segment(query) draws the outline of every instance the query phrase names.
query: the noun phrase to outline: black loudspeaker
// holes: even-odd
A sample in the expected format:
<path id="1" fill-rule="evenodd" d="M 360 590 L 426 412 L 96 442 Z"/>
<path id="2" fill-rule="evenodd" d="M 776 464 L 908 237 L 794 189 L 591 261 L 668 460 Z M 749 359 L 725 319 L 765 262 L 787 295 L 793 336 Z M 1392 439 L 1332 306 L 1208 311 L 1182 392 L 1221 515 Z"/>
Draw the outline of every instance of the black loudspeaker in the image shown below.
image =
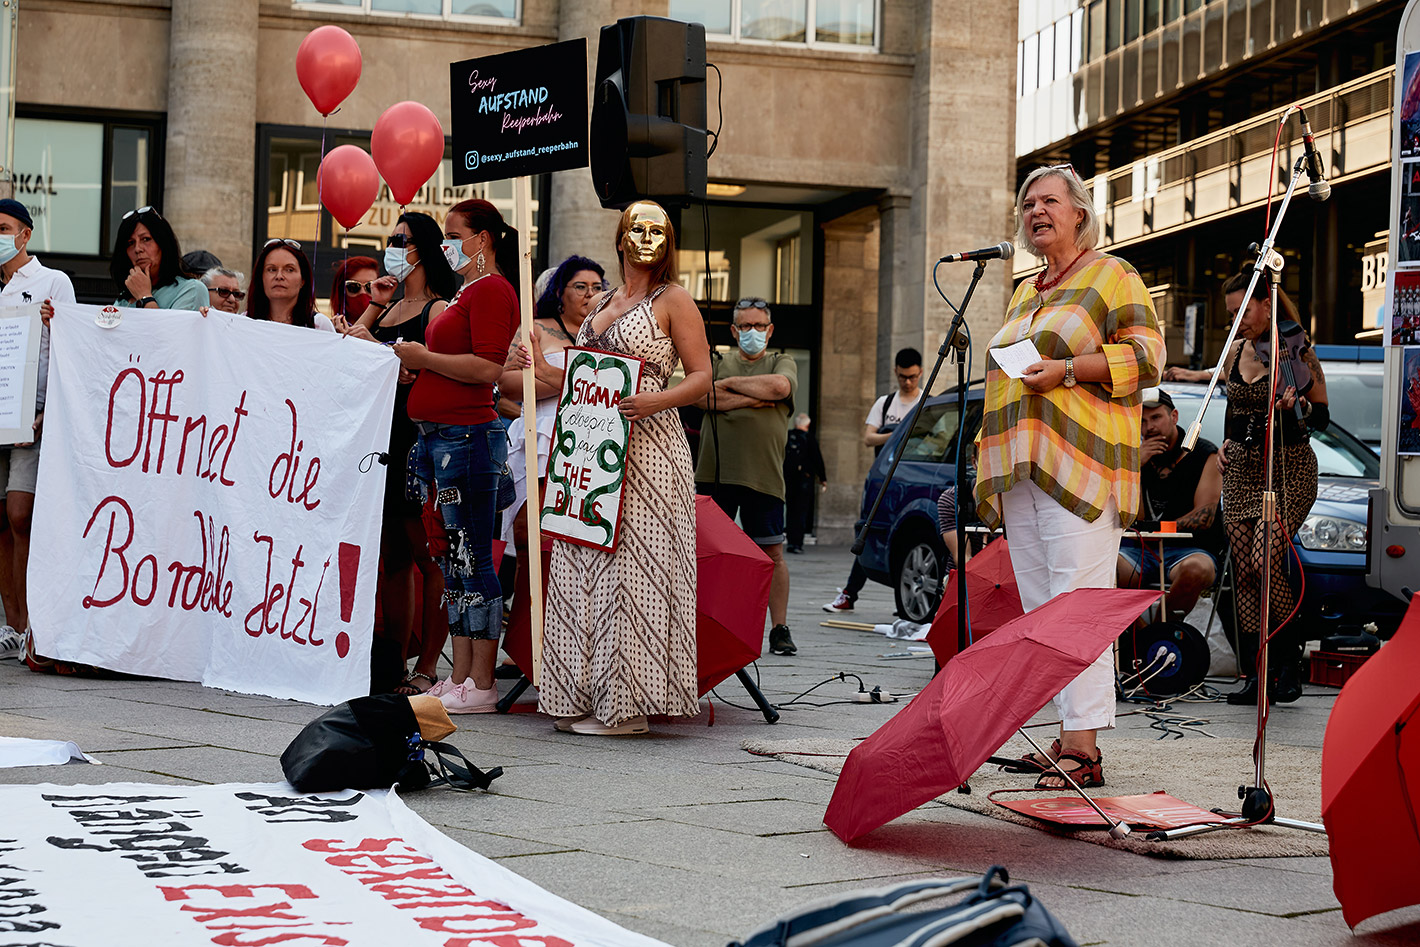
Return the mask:
<path id="1" fill-rule="evenodd" d="M 705 199 L 707 178 L 706 27 L 660 17 L 642 16 L 621 19 L 600 31 L 590 129 L 590 167 L 601 206 L 622 209 L 638 199 L 648 198 L 670 203 Z"/>

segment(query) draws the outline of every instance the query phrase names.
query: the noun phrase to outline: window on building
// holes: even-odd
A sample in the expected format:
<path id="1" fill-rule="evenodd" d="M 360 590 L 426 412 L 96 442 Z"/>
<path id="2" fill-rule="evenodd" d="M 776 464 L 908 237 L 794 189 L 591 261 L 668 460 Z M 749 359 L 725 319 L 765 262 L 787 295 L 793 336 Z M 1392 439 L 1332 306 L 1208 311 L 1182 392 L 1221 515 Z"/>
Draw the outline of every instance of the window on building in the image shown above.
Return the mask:
<path id="1" fill-rule="evenodd" d="M 1043 87 L 1051 82 L 1054 74 L 1054 28 L 1052 24 L 1039 33 L 1039 85 Z"/>
<path id="2" fill-rule="evenodd" d="M 740 38 L 797 43 L 805 42 L 807 37 L 807 0 L 740 0 Z"/>
<path id="3" fill-rule="evenodd" d="M 1161 0 L 1144 0 L 1143 21 L 1143 32 L 1147 34 L 1159 28 L 1161 24 L 1161 12 L 1162 4 Z"/>
<path id="4" fill-rule="evenodd" d="M 1039 34 L 1032 34 L 1022 42 L 1023 71 L 1022 90 L 1028 92 L 1038 89 L 1039 67 Z"/>
<path id="5" fill-rule="evenodd" d="M 294 7 L 316 10 L 338 8 L 350 11 L 384 15 L 400 15 L 420 17 L 520 22 L 520 0 L 294 0 Z"/>
<path id="6" fill-rule="evenodd" d="M 157 120 L 82 120 L 28 116 L 22 106 L 15 121 L 14 144 L 15 198 L 26 206 L 35 222 L 30 246 L 35 252 L 100 257 L 110 255 L 114 236 L 123 212 L 157 201 L 155 146 L 159 140 Z"/>
<path id="7" fill-rule="evenodd" d="M 1071 14 L 1070 22 L 1071 26 L 1069 42 L 1070 46 L 1069 65 L 1069 71 L 1073 74 L 1080 69 L 1084 52 L 1083 41 L 1083 33 L 1085 14 L 1084 10 L 1078 9 Z"/>
<path id="8" fill-rule="evenodd" d="M 735 40 L 872 48 L 876 47 L 880 0 L 669 0 L 668 16 L 681 21 L 703 23 L 708 35 Z"/>
<path id="9" fill-rule="evenodd" d="M 1113 51 L 1121 45 L 1122 29 L 1123 0 L 1107 0 L 1106 5 L 1105 28 L 1105 52 Z"/>
<path id="10" fill-rule="evenodd" d="M 1105 53 L 1106 14 L 1104 0 L 1094 0 L 1089 7 L 1088 38 L 1086 57 L 1086 62 L 1092 62 L 1101 58 Z"/>

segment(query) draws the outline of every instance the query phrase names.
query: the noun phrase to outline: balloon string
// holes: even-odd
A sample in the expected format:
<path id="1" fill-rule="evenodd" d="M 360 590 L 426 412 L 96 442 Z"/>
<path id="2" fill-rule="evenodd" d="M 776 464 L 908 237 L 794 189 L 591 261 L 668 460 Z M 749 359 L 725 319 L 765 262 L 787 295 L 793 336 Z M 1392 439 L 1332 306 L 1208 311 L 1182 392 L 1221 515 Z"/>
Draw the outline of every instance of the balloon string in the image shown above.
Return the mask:
<path id="1" fill-rule="evenodd" d="M 319 198 L 317 210 L 317 234 L 315 242 L 312 248 L 312 260 L 311 269 L 313 285 L 319 277 L 318 254 L 323 231 L 324 183 L 323 176 L 320 172 L 325 155 L 326 137 L 328 122 L 328 115 L 323 115 L 321 144 L 318 165 Z M 312 299 L 316 292 L 316 286 L 312 285 Z"/>

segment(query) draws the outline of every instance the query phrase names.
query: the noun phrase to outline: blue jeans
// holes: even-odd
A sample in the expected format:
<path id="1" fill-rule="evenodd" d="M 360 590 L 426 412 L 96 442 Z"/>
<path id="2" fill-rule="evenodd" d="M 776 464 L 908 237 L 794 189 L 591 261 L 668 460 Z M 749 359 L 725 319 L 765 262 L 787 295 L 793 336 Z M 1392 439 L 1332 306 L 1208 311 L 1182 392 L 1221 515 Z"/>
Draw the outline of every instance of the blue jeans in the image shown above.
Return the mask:
<path id="1" fill-rule="evenodd" d="M 497 481 L 508 455 L 505 429 L 497 421 L 479 425 L 450 425 L 419 422 L 420 434 L 409 455 L 407 484 L 411 499 L 425 500 L 432 485 L 445 528 L 449 550 L 439 561 L 445 577 L 444 599 L 451 635 L 497 641 L 502 626 L 503 594 L 492 561 L 491 549 L 496 513 Z"/>

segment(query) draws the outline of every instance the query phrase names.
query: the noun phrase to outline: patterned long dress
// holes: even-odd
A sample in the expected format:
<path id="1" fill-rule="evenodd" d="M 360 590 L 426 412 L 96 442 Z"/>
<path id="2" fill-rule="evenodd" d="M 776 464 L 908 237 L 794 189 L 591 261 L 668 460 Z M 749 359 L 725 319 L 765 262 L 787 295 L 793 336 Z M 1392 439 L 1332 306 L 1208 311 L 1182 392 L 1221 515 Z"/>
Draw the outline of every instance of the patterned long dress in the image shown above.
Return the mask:
<path id="1" fill-rule="evenodd" d="M 610 727 L 640 715 L 693 716 L 697 711 L 695 614 L 697 578 L 693 466 L 687 440 L 677 412 L 669 409 L 635 423 L 629 441 L 617 550 L 612 554 L 562 541 L 554 543 L 548 587 L 539 710 L 557 717 L 591 714 Z M 613 295 L 609 293 L 581 325 L 577 345 L 644 359 L 641 392 L 662 390 L 680 361 L 672 339 L 660 329 L 651 306 L 662 286 L 597 334 L 592 332 L 593 320 Z"/>

